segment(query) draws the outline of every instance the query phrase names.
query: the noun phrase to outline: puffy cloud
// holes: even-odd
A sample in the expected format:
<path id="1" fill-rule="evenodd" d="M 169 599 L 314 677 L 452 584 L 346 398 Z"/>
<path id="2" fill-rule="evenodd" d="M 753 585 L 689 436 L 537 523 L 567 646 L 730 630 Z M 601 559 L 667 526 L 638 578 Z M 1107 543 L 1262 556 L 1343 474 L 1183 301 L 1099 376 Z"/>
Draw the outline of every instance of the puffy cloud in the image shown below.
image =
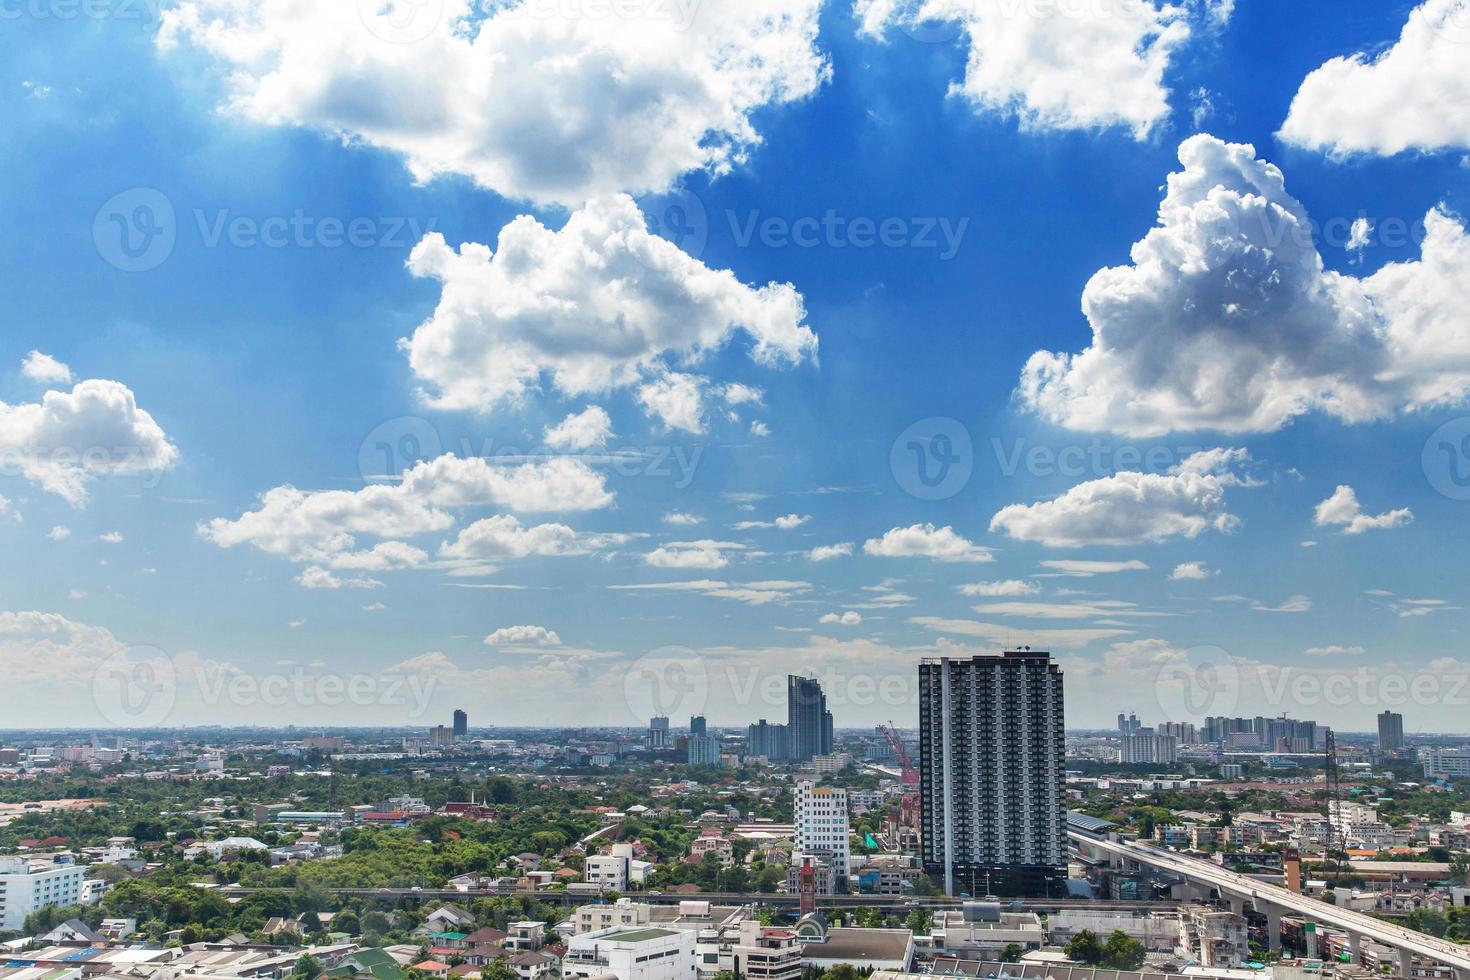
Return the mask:
<path id="1" fill-rule="evenodd" d="M 331 568 L 342 570 L 385 571 L 408 569 L 420 566 L 428 560 L 428 555 L 424 550 L 401 542 L 389 541 L 378 544 L 370 550 L 333 555 L 330 560 Z"/>
<path id="2" fill-rule="evenodd" d="M 607 412 L 599 406 L 591 406 L 582 412 L 569 415 L 559 424 L 546 430 L 544 437 L 549 447 L 577 451 L 604 446 L 612 434 L 611 420 Z"/>
<path id="3" fill-rule="evenodd" d="M 70 529 L 64 526 L 57 525 L 53 527 L 48 533 L 48 537 L 54 541 L 63 541 L 70 537 L 71 533 Z"/>
<path id="4" fill-rule="evenodd" d="M 1254 148 L 1199 135 L 1180 145 L 1181 172 L 1170 175 L 1157 226 L 1132 249 L 1132 265 L 1099 271 L 1085 289 L 1082 308 L 1093 329 L 1093 344 L 1080 354 L 1037 352 L 1023 370 L 1018 393 L 1024 405 L 1055 423 L 1074 429 L 1154 436 L 1177 430 L 1274 431 L 1302 413 L 1318 409 L 1351 423 L 1385 417 L 1397 411 L 1459 401 L 1470 392 L 1470 331 L 1458 291 L 1470 273 L 1470 237 L 1459 222 L 1438 209 L 1428 213 L 1421 261 L 1390 264 L 1362 280 L 1325 270 L 1304 208 L 1287 192 L 1282 171 L 1256 157 Z"/>
<path id="5" fill-rule="evenodd" d="M 402 154 L 416 181 L 458 173 L 503 196 L 572 205 L 602 194 L 667 190 L 684 173 L 703 169 L 719 175 L 741 164 L 760 138 L 751 117 L 759 109 L 803 99 L 825 82 L 829 68 L 815 47 L 820 0 L 746 0 L 740 3 L 578 4 L 575 10 L 553 12 L 538 0 L 504 0 L 484 14 L 472 0 L 317 3 L 310 0 L 187 0 L 164 13 L 157 43 L 166 52 L 182 42 L 195 45 L 216 59 L 229 86 L 227 110 L 258 123 L 307 127 Z"/>
<path id="6" fill-rule="evenodd" d="M 645 219 L 632 199 L 621 195 L 594 200 L 572 214 L 560 231 L 549 230 L 533 217 L 521 216 L 502 229 L 495 252 L 485 245 L 465 244 L 455 252 L 437 232 L 426 237 L 413 249 L 408 266 L 413 275 L 440 280 L 443 292 L 436 312 L 402 343 L 414 372 L 427 386 L 425 397 L 438 407 L 483 410 L 524 395 L 548 374 L 556 389 L 572 397 L 645 383 L 644 404 L 675 384 L 679 390 L 660 394 L 659 406 L 678 393 L 684 398 L 682 413 L 659 411 L 666 424 L 695 432 L 702 429 L 688 403 L 693 377 L 667 374 L 667 360 L 689 365 L 729 343 L 738 331 L 752 340 L 751 357 L 765 365 L 793 365 L 817 354 L 818 338 L 803 322 L 806 313 L 801 295 L 789 284 L 746 287 L 731 272 L 713 270 L 647 230 Z"/>
<path id="7" fill-rule="evenodd" d="M 1317 505 L 1314 518 L 1316 526 L 1342 525 L 1342 535 L 1357 535 L 1369 530 L 1399 527 L 1412 522 L 1413 514 L 1409 508 L 1397 509 L 1374 516 L 1364 513 L 1354 489 L 1347 485 L 1339 485 L 1332 496 Z"/>
<path id="8" fill-rule="evenodd" d="M 1337 155 L 1360 154 L 1392 155 L 1404 152 L 1470 149 L 1470 59 L 1465 52 L 1470 37 L 1470 3 L 1465 0 L 1428 0 L 1411 12 L 1396 44 L 1378 53 L 1360 53 L 1334 58 L 1307 76 L 1294 99 L 1279 137 L 1292 144 Z"/>
<path id="9" fill-rule="evenodd" d="M 303 491 L 291 486 L 276 487 L 262 495 L 259 508 L 232 520 L 219 517 L 199 526 L 200 535 L 224 548 L 245 544 L 294 560 L 345 568 L 388 568 L 418 562 L 420 551 L 398 542 L 385 542 L 363 557 L 343 556 L 355 546 L 358 534 L 396 540 L 447 530 L 455 521 L 447 509 L 495 505 L 523 512 L 592 510 L 609 505 L 613 501 L 602 476 L 580 461 L 562 458 L 499 468 L 483 459 L 445 456 L 418 464 L 398 484 L 369 486 L 357 491 Z"/>
<path id="10" fill-rule="evenodd" d="M 11 405 L 0 402 L 0 455 L 27 479 L 78 507 L 86 504 L 89 484 L 99 476 L 156 473 L 171 469 L 178 457 L 178 451 L 149 413 L 139 408 L 132 391 L 116 381 L 86 380 L 75 385 L 71 392 L 47 391 L 40 402 Z"/>
<path id="11" fill-rule="evenodd" d="M 853 544 L 844 542 L 830 545 L 817 546 L 809 551 L 808 556 L 809 560 L 816 562 L 822 562 L 844 557 L 850 557 L 853 552 Z"/>
<path id="12" fill-rule="evenodd" d="M 579 555 L 588 554 L 607 547 L 624 543 L 633 536 L 617 534 L 579 534 L 565 524 L 544 524 L 527 528 L 514 516 L 502 515 L 475 522 L 461 531 L 456 540 L 441 547 L 440 552 L 445 558 L 474 560 Z"/>
<path id="13" fill-rule="evenodd" d="M 123 654 L 126 648 L 108 629 L 77 623 L 59 614 L 34 611 L 0 611 L 0 661 L 4 661 L 7 683 L 21 685 L 34 683 L 44 685 L 90 683 L 93 674 L 109 659 Z"/>
<path id="14" fill-rule="evenodd" d="M 759 420 L 753 420 L 749 428 L 749 432 L 751 437 L 759 439 L 768 437 L 771 433 L 770 427 L 765 423 Z"/>
<path id="15" fill-rule="evenodd" d="M 520 647 L 533 646 L 560 646 L 562 641 L 556 632 L 541 626 L 514 626 L 497 629 L 484 639 L 484 644 L 491 647 L 506 646 Z"/>
<path id="16" fill-rule="evenodd" d="M 854 611 L 848 610 L 841 614 L 831 613 L 823 615 L 818 622 L 823 625 L 834 625 L 853 626 L 860 625 L 863 621 L 862 615 Z"/>
<path id="17" fill-rule="evenodd" d="M 25 377 L 36 382 L 46 384 L 70 383 L 73 377 L 71 369 L 65 364 L 53 357 L 37 350 L 32 350 L 22 362 L 22 372 Z"/>
<path id="18" fill-rule="evenodd" d="M 664 515 L 663 520 L 664 523 L 675 526 L 695 526 L 700 524 L 705 520 L 701 517 L 681 512 L 671 512 Z"/>
<path id="19" fill-rule="evenodd" d="M 500 505 L 522 513 L 555 513 L 603 509 L 613 503 L 613 495 L 606 488 L 604 477 L 581 460 L 563 457 L 511 466 L 497 466 L 481 458 L 444 455 L 434 460 L 423 462 L 403 476 L 402 487 L 405 495 L 422 497 L 439 506 L 460 507 L 483 505 Z"/>
<path id="20" fill-rule="evenodd" d="M 974 597 L 1020 597 L 1038 595 L 1041 590 L 1035 583 L 1019 580 L 1003 580 L 961 585 L 958 589 L 962 595 Z"/>
<path id="21" fill-rule="evenodd" d="M 1169 90 L 1164 79 L 1174 57 L 1197 30 L 1219 28 L 1229 17 L 1233 1 L 1179 4 L 1140 0 L 1105 3 L 1040 4 L 977 2 L 973 0 L 857 0 L 855 7 L 864 33 L 880 37 L 895 26 L 912 30 L 925 22 L 951 22 L 968 37 L 969 53 L 964 79 L 952 85 L 950 94 L 968 100 L 977 111 L 1017 118 L 1023 128 L 1038 130 L 1125 127 L 1142 140 L 1169 115 Z"/>
<path id="22" fill-rule="evenodd" d="M 639 387 L 637 397 L 650 417 L 658 418 L 669 429 L 678 429 L 694 434 L 702 434 L 705 430 L 703 403 L 704 379 L 697 376 L 675 372 L 668 372 Z"/>
<path id="23" fill-rule="evenodd" d="M 725 552 L 732 550 L 743 550 L 744 546 L 737 543 L 708 540 L 685 542 L 672 542 L 644 555 L 644 560 L 648 565 L 661 568 L 716 569 L 722 568 L 729 564 L 729 559 Z"/>
<path id="24" fill-rule="evenodd" d="M 864 544 L 863 550 L 868 555 L 882 557 L 923 557 L 948 562 L 993 562 L 993 556 L 989 550 L 975 544 L 956 533 L 951 527 L 936 528 L 932 523 L 891 529 L 878 539 L 869 539 Z"/>
<path id="25" fill-rule="evenodd" d="M 1210 578 L 1216 573 L 1209 569 L 1205 563 L 1198 561 L 1191 561 L 1178 564 L 1169 575 L 1170 579 L 1175 581 L 1204 580 Z"/>
<path id="26" fill-rule="evenodd" d="M 101 534 L 98 539 L 101 543 L 115 544 L 120 544 L 124 542 L 124 537 L 121 532 L 114 531 Z"/>
<path id="27" fill-rule="evenodd" d="M 722 387 L 719 394 L 721 398 L 727 405 L 736 406 L 747 404 L 762 405 L 764 398 L 764 392 L 760 389 L 737 383 L 731 383 Z"/>
<path id="28" fill-rule="evenodd" d="M 1023 541 L 1039 542 L 1050 547 L 1120 546 L 1163 541 L 1180 535 L 1191 540 L 1207 530 L 1230 531 L 1239 523 L 1225 508 L 1225 488 L 1249 483 L 1230 469 L 1249 460 L 1245 449 L 1204 451 L 1191 456 L 1167 474 L 1124 472 L 1078 485 L 1055 499 L 1028 505 L 1014 504 L 1000 510 L 991 521 L 991 529 Z"/>

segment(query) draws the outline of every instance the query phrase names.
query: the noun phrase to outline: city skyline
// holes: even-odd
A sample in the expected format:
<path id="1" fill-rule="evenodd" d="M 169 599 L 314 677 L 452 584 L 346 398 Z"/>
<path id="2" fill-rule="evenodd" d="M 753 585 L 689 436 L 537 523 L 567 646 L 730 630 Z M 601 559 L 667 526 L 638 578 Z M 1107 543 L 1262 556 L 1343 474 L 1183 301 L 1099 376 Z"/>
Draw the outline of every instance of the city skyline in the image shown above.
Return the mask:
<path id="1" fill-rule="evenodd" d="M 99 727 L 213 722 L 446 724 L 454 707 L 483 722 L 639 724 L 656 715 L 776 719 L 788 673 L 818 675 L 840 725 L 869 726 L 916 716 L 918 662 L 1037 646 L 1092 692 L 1071 719 L 1102 730 L 1120 709 L 1165 722 L 1286 713 L 1365 732 L 1384 709 L 1404 713 L 1406 732 L 1466 731 L 1470 702 L 1461 534 L 1470 505 L 1470 327 L 1457 290 L 1470 274 L 1470 141 L 1444 121 L 1442 94 L 1465 86 L 1460 2 L 1343 0 L 1331 12 L 1240 0 L 1134 4 L 1136 23 L 1097 11 L 925 24 L 909 2 L 790 0 L 690 5 L 685 19 L 602 20 L 579 4 L 546 20 L 535 3 L 309 4 L 287 17 L 268 4 L 173 0 L 18 11 L 0 35 L 6 317 L 0 351 L 0 628 L 16 724 Z M 1393 125 L 1354 126 L 1352 106 L 1397 104 Z M 661 694 L 642 684 L 650 664 L 683 666 Z"/>

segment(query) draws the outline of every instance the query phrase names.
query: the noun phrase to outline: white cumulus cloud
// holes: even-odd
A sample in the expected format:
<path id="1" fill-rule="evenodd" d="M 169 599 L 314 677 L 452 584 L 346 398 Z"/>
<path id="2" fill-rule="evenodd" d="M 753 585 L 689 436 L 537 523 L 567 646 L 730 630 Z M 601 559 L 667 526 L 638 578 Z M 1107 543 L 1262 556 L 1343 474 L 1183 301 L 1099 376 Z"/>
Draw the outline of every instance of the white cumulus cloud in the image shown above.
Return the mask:
<path id="1" fill-rule="evenodd" d="M 1399 153 L 1470 149 L 1470 59 L 1465 48 L 1470 41 L 1470 0 L 1427 0 L 1411 12 L 1396 43 L 1377 53 L 1360 52 L 1333 58 L 1307 76 L 1294 99 L 1279 135 L 1289 143 L 1338 156 L 1356 154 L 1393 155 Z"/>
<path id="2" fill-rule="evenodd" d="M 1251 484 L 1236 470 L 1250 458 L 1243 449 L 1203 451 L 1192 456 L 1166 474 L 1127 472 L 1079 484 L 1057 498 L 1028 505 L 1016 504 L 1005 507 L 993 517 L 990 528 L 1022 541 L 1038 542 L 1051 547 L 1120 546 L 1163 541 L 1178 535 L 1192 540 L 1209 529 L 1228 533 L 1239 523 L 1226 509 L 1225 488 Z"/>
<path id="3" fill-rule="evenodd" d="M 149 413 L 138 407 L 133 391 L 116 381 L 85 379 L 68 392 L 47 391 L 39 403 L 0 404 L 0 454 L 28 480 L 80 508 L 87 502 L 90 484 L 100 476 L 157 473 L 171 469 L 178 457 L 178 451 Z"/>
<path id="4" fill-rule="evenodd" d="M 1326 270 L 1313 240 L 1309 216 L 1288 192 L 1280 169 L 1256 157 L 1254 148 L 1202 135 L 1185 140 L 1178 155 L 1185 169 L 1170 176 L 1158 223 L 1132 250 L 1132 265 L 1097 272 L 1084 291 L 1083 310 L 1093 329 L 1092 346 L 1078 354 L 1038 351 L 1026 364 L 1018 391 L 1023 404 L 1053 422 L 1074 429 L 1153 437 L 1171 431 L 1214 429 L 1235 432 L 1273 431 L 1314 409 L 1353 423 L 1464 399 L 1470 392 L 1470 321 L 1460 300 L 1461 286 L 1470 276 L 1470 236 L 1459 221 L 1438 208 L 1428 213 L 1421 260 L 1390 264 L 1364 280 Z"/>
<path id="5" fill-rule="evenodd" d="M 439 233 L 429 234 L 412 251 L 408 266 L 413 275 L 440 280 L 442 287 L 437 311 L 401 344 L 431 403 L 442 408 L 485 410 L 525 395 L 547 376 L 556 389 L 571 397 L 642 385 L 644 404 L 673 427 L 702 432 L 697 405 L 691 406 L 693 376 L 669 374 L 668 361 L 688 365 L 729 344 L 738 333 L 749 339 L 751 358 L 767 366 L 793 365 L 816 356 L 818 337 L 806 326 L 803 299 L 790 283 L 748 287 L 728 271 L 713 270 L 649 231 L 635 201 L 622 195 L 597 199 L 573 213 L 559 232 L 547 228 L 533 217 L 521 216 L 502 229 L 496 248 L 470 243 L 453 250 Z"/>
<path id="6" fill-rule="evenodd" d="M 544 437 L 547 444 L 551 448 L 578 451 L 604 446 L 612 435 L 611 419 L 606 411 L 599 406 L 594 405 L 579 413 L 569 415 L 559 424 L 546 430 Z"/>
<path id="7" fill-rule="evenodd" d="M 213 57 L 227 86 L 226 111 L 257 123 L 303 127 L 402 154 L 416 181 L 456 173 L 504 196 L 573 206 L 599 194 L 666 190 L 688 171 L 726 172 L 741 164 L 761 138 L 751 117 L 760 109 L 804 99 L 824 82 L 830 70 L 815 46 L 820 0 L 743 0 L 739 3 L 575 4 L 557 12 L 538 0 L 507 0 L 483 6 L 470 0 L 357 2 L 185 0 L 163 12 L 157 45 L 165 52 L 189 43 Z"/>
<path id="8" fill-rule="evenodd" d="M 1409 508 L 1396 509 L 1377 515 L 1369 515 L 1364 512 L 1353 488 L 1347 485 L 1339 485 L 1332 496 L 1318 504 L 1315 510 L 1314 521 L 1317 526 L 1341 526 L 1343 535 L 1358 535 L 1370 530 L 1400 527 L 1412 522 L 1413 514 Z"/>
<path id="9" fill-rule="evenodd" d="M 1125 128 L 1141 140 L 1168 118 L 1170 92 L 1165 77 L 1176 55 L 1196 33 L 1220 27 L 1229 17 L 1233 1 L 1176 3 L 1136 0 L 1107 3 L 1046 4 L 965 0 L 857 0 L 855 6 L 864 34 L 881 37 L 896 27 L 914 29 L 929 23 L 952 23 L 968 40 L 969 53 L 964 78 L 951 86 L 950 95 L 968 100 L 977 111 L 1017 118 L 1023 128 L 1035 130 Z"/>
<path id="10" fill-rule="evenodd" d="M 949 526 L 939 528 L 930 524 L 891 529 L 880 538 L 867 540 L 862 548 L 867 555 L 882 557 L 922 557 L 947 562 L 988 562 L 994 559 L 989 550 L 973 543 L 957 533 Z"/>
<path id="11" fill-rule="evenodd" d="M 22 373 L 27 378 L 38 383 L 49 384 L 71 383 L 73 377 L 71 369 L 65 364 L 53 357 L 37 350 L 31 350 L 22 363 Z"/>
<path id="12" fill-rule="evenodd" d="M 491 647 L 506 646 L 560 646 L 562 641 L 556 632 L 541 626 L 513 626 L 497 629 L 484 639 L 484 644 Z"/>

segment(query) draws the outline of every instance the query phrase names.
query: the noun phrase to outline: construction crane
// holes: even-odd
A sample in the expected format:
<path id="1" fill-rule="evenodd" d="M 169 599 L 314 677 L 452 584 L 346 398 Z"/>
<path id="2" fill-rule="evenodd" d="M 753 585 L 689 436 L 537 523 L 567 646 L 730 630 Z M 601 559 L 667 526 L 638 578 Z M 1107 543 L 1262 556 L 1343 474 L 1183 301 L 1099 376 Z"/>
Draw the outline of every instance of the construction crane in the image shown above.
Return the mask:
<path id="1" fill-rule="evenodd" d="M 878 729 L 890 746 L 892 756 L 900 767 L 900 781 L 903 788 L 899 813 L 900 823 L 910 827 L 916 831 L 920 829 L 920 789 L 921 775 L 913 763 L 891 719 L 886 726 L 880 725 Z"/>

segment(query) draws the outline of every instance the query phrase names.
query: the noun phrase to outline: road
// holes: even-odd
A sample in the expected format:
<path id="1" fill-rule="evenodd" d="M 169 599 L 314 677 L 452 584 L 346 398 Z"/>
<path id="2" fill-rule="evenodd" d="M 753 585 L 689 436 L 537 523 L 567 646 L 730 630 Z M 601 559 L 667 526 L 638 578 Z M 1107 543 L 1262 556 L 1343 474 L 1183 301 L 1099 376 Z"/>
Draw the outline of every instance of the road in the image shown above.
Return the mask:
<path id="1" fill-rule="evenodd" d="M 587 904 L 597 900 L 597 894 L 583 894 L 558 890 L 504 893 L 488 891 L 461 891 L 453 889 L 403 888 L 333 888 L 326 891 L 342 896 L 386 898 L 391 899 L 410 898 L 462 901 L 476 898 L 525 897 L 548 903 L 567 904 Z M 795 895 L 756 893 L 679 893 L 629 892 L 624 897 L 651 904 L 676 904 L 686 901 L 706 901 L 719 905 L 761 904 L 777 906 L 796 906 L 800 899 Z M 1089 909 L 1103 911 L 1153 911 L 1176 908 L 1181 903 L 1170 901 L 1158 902 L 1069 899 L 1004 899 L 1002 904 L 1020 903 L 1018 910 L 1045 912 L 1069 909 Z M 965 900 L 943 897 L 907 898 L 899 896 L 864 895 L 822 896 L 819 903 L 824 907 L 958 909 Z M 228 895 L 245 895 L 267 890 L 234 886 L 223 886 L 217 890 Z"/>
<path id="2" fill-rule="evenodd" d="M 1309 921 L 1338 929 L 1352 936 L 1364 937 L 1385 945 L 1453 968 L 1459 980 L 1470 980 L 1470 948 L 1385 922 L 1367 914 L 1343 908 L 1228 870 L 1209 862 L 1136 841 L 1112 841 L 1070 831 L 1069 836 L 1079 846 L 1111 856 L 1175 874 L 1189 882 L 1215 889 L 1223 899 L 1250 902 L 1258 912 L 1269 915 L 1283 911 L 1302 916 Z"/>

